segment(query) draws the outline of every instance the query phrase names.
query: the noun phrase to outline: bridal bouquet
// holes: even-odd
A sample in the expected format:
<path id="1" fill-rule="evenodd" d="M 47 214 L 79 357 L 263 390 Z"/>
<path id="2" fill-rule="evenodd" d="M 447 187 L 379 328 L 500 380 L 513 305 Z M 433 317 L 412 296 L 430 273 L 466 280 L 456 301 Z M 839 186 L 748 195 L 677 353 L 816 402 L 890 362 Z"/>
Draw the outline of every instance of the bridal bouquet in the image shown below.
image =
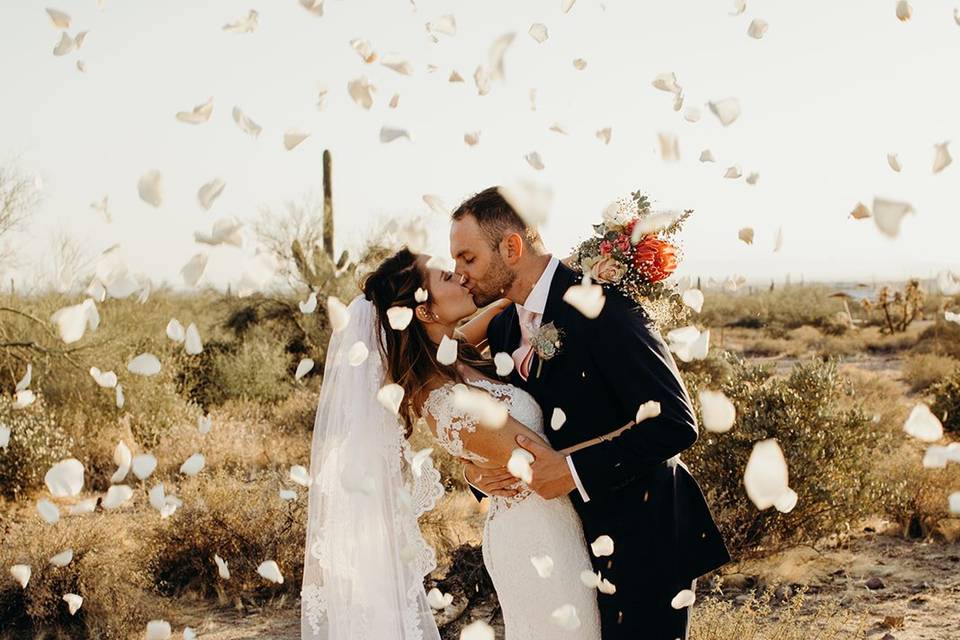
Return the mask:
<path id="1" fill-rule="evenodd" d="M 671 241 L 693 211 L 653 213 L 646 195 L 636 190 L 630 197 L 616 201 L 604 212 L 602 223 L 593 226 L 595 234 L 574 248 L 571 267 L 589 276 L 592 281 L 603 286 L 615 287 L 642 307 L 653 322 L 659 326 L 678 325 L 686 319 L 687 310 L 676 287 L 665 281 L 676 269 L 680 251 Z"/>

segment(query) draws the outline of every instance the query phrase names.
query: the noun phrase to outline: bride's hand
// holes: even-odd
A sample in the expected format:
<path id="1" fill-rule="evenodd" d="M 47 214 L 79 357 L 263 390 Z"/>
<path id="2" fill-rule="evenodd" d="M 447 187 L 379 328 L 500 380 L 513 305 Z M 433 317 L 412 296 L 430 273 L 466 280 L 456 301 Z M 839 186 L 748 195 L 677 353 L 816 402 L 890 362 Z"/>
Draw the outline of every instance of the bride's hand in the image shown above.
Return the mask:
<path id="1" fill-rule="evenodd" d="M 511 474 L 505 468 L 491 469 L 482 468 L 466 460 L 461 459 L 464 466 L 464 475 L 468 483 L 488 496 L 495 496 L 507 498 L 515 496 L 518 491 L 512 485 L 517 485 L 518 479 Z"/>

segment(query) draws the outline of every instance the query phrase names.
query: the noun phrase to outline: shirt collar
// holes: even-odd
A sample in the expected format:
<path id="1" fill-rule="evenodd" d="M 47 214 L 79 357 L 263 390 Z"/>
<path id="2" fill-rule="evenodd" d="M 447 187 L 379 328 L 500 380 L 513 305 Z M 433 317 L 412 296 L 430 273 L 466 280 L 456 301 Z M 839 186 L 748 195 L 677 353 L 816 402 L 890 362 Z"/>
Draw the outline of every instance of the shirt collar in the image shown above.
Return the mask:
<path id="1" fill-rule="evenodd" d="M 546 267 L 524 302 L 518 306 L 532 313 L 543 314 L 544 312 L 552 280 L 559 264 L 559 259 L 552 255 Z"/>

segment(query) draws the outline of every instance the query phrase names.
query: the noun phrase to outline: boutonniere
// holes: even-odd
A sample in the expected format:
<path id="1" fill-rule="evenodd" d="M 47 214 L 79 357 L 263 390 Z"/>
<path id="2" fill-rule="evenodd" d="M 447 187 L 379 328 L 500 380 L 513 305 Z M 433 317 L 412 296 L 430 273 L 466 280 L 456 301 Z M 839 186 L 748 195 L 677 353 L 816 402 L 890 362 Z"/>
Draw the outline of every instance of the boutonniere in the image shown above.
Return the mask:
<path id="1" fill-rule="evenodd" d="M 555 326 L 552 321 L 542 325 L 531 334 L 530 342 L 532 347 L 539 358 L 536 377 L 539 377 L 542 363 L 551 359 L 559 353 L 562 345 L 562 331 Z"/>

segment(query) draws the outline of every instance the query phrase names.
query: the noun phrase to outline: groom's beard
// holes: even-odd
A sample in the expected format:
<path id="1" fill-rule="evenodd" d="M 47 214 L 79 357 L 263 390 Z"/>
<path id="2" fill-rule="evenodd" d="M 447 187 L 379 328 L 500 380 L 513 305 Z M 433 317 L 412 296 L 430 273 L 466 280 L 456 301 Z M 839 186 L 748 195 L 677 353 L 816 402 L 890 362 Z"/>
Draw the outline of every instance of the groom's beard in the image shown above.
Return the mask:
<path id="1" fill-rule="evenodd" d="M 503 262 L 499 261 L 491 266 L 483 282 L 477 282 L 471 292 L 474 302 L 478 308 L 484 307 L 506 296 L 506 292 L 512 287 L 516 279 L 516 274 L 509 270 Z"/>

